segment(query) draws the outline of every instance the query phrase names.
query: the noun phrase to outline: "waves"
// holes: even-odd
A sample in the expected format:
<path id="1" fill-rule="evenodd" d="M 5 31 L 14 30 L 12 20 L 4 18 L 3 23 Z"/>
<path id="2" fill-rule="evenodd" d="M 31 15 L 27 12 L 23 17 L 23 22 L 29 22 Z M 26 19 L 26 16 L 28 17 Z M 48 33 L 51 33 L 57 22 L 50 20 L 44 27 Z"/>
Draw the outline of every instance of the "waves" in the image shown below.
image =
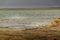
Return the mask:
<path id="1" fill-rule="evenodd" d="M 18 29 L 16 28 L 23 29 L 29 29 L 37 27 L 39 25 L 46 25 L 53 19 L 51 18 L 40 18 L 34 17 L 36 18 L 30 17 L 19 17 L 13 16 L 15 17 L 9 17 L 1 19 L 0 20 L 0 27 L 3 28 L 14 28 Z"/>

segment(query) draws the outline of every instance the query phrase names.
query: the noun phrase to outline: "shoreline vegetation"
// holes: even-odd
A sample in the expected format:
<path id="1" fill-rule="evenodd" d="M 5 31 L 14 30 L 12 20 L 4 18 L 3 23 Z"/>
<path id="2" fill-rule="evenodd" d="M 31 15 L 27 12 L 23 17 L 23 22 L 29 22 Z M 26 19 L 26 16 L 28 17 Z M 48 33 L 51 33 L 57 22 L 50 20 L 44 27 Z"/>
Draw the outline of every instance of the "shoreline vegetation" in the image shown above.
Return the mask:
<path id="1" fill-rule="evenodd" d="M 60 20 L 58 19 L 54 19 L 51 23 L 51 25 L 41 26 L 38 27 L 33 29 L 20 30 L 8 29 L 0 29 L 0 40 L 60 40 L 60 27 L 59 23 L 60 25 Z M 56 22 L 57 25 L 55 25 Z"/>

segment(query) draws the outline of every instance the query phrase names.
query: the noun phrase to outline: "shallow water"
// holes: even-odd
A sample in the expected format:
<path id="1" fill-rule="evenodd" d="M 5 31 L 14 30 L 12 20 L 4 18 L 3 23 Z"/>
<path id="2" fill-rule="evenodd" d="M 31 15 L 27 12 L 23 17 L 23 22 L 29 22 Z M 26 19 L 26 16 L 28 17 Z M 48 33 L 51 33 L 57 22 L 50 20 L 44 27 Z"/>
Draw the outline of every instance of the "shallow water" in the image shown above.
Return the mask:
<path id="1" fill-rule="evenodd" d="M 57 18 L 55 17 L 60 18 L 60 10 L 0 10 L 0 27 L 3 28 L 10 28 L 23 29 L 31 29 L 37 27 L 39 26 L 37 25 L 44 25 L 42 26 L 47 25 L 54 19 L 52 18 Z"/>
<path id="2" fill-rule="evenodd" d="M 44 25 L 42 26 L 47 25 L 48 25 L 48 23 L 53 19 L 49 18 L 2 18 L 4 19 L 0 19 L 0 27 L 3 28 L 14 28 L 25 29 L 29 29 L 38 27 L 40 25 Z"/>

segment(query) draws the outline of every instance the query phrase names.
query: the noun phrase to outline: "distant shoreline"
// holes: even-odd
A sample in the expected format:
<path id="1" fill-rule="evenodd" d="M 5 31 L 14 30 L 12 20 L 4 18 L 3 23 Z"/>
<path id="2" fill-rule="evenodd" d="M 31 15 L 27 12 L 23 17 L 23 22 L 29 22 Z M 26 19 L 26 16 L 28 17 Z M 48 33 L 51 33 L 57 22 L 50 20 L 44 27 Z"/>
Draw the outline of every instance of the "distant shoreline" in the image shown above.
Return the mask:
<path id="1" fill-rule="evenodd" d="M 50 8 L 0 8 L 0 10 L 60 10 L 60 7 L 52 7 Z"/>

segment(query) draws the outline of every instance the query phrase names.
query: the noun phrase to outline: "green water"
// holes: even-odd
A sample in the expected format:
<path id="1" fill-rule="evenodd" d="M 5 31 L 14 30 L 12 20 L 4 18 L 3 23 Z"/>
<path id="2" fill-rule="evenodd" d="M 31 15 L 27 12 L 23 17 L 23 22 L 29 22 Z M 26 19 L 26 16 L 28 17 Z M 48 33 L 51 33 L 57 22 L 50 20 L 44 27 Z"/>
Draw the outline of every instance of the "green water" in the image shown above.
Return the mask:
<path id="1" fill-rule="evenodd" d="M 60 10 L 0 10 L 0 18 L 5 17 L 11 17 L 16 16 L 21 17 L 19 16 L 26 17 L 44 17 L 42 16 L 46 17 L 57 16 L 59 16 L 60 18 Z"/>
<path id="2" fill-rule="evenodd" d="M 0 10 L 0 26 L 2 28 L 2 27 L 5 28 L 5 27 L 8 27 L 8 28 L 20 28 L 20 29 L 25 29 L 26 28 L 26 29 L 34 28 L 37 27 L 38 25 L 47 25 L 48 23 L 50 23 L 51 20 L 53 19 L 49 19 L 54 17 L 60 17 L 60 10 Z M 48 18 L 48 19 L 44 19 L 44 16 L 45 18 Z M 49 17 L 51 17 L 49 18 Z M 42 18 L 42 19 L 41 19 Z"/>

